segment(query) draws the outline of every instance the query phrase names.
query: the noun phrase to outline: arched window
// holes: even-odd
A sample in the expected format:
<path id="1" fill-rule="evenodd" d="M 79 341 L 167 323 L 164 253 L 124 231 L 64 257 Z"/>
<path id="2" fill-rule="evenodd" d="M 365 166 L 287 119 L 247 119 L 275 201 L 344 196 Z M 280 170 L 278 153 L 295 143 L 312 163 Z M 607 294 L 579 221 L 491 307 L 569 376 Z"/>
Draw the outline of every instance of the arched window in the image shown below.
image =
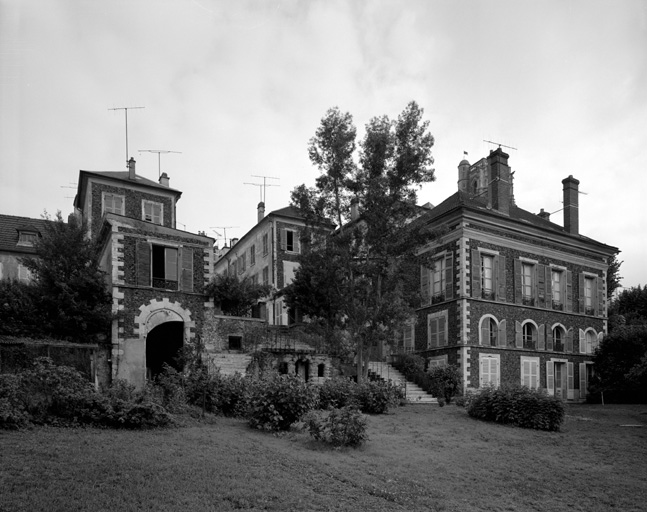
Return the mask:
<path id="1" fill-rule="evenodd" d="M 497 321 L 493 316 L 489 316 L 482 318 L 481 322 L 480 335 L 481 333 L 480 343 L 481 345 L 490 346 L 498 346 L 498 334 L 499 326 Z"/>
<path id="2" fill-rule="evenodd" d="M 588 329 L 585 334 L 586 338 L 586 353 L 591 354 L 594 352 L 597 346 L 597 334 L 592 329 Z"/>
<path id="3" fill-rule="evenodd" d="M 565 348 L 566 333 L 563 327 L 559 325 L 553 327 L 552 333 L 554 348 L 555 351 L 564 352 Z"/>
<path id="4" fill-rule="evenodd" d="M 535 350 L 537 346 L 537 328 L 532 322 L 528 321 L 522 325 L 523 348 Z"/>

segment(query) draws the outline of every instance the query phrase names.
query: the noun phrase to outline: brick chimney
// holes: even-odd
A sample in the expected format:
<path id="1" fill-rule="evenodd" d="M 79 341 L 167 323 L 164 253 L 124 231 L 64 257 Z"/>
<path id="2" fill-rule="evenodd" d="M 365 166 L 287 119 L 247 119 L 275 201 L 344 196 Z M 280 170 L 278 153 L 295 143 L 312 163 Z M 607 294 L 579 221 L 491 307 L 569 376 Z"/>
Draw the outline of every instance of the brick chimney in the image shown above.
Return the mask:
<path id="1" fill-rule="evenodd" d="M 257 210 L 257 222 L 259 223 L 264 219 L 265 213 L 265 205 L 262 201 L 258 203 Z"/>
<path id="2" fill-rule="evenodd" d="M 511 173 L 508 164 L 509 155 L 503 152 L 500 147 L 495 150 L 491 151 L 487 159 L 490 170 L 490 195 L 492 208 L 504 214 L 508 215 L 510 209 L 511 195 L 510 191 L 511 187 Z"/>
<path id="3" fill-rule="evenodd" d="M 550 213 L 543 210 L 545 209 L 541 208 L 540 212 L 537 215 L 541 218 L 546 220 L 550 220 Z"/>
<path id="4" fill-rule="evenodd" d="M 136 180 L 135 167 L 136 162 L 133 157 L 131 157 L 128 162 L 129 179 L 132 180 Z"/>
<path id="5" fill-rule="evenodd" d="M 579 196 L 578 187 L 580 182 L 571 175 L 563 180 L 562 179 L 563 187 L 564 221 L 564 229 L 571 234 L 579 234 L 579 215 L 578 211 L 579 207 Z"/>
<path id="6" fill-rule="evenodd" d="M 159 178 L 159 181 L 160 185 L 161 185 L 168 188 L 169 186 L 170 179 L 168 175 L 164 172 L 164 174 L 163 172 Z"/>

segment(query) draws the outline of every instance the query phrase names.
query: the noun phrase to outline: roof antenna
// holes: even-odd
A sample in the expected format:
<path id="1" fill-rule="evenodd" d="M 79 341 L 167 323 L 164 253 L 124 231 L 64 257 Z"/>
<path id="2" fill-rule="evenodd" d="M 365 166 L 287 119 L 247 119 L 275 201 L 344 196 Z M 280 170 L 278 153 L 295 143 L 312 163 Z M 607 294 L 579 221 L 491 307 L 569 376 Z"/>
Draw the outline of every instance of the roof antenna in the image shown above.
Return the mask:
<path id="1" fill-rule="evenodd" d="M 146 107 L 141 106 L 139 107 L 126 107 L 110 108 L 107 110 L 124 110 L 125 112 L 125 125 L 126 147 L 126 167 L 128 167 L 128 162 L 129 158 L 128 151 L 128 120 L 127 113 L 128 109 L 143 109 Z"/>
<path id="2" fill-rule="evenodd" d="M 214 232 L 219 235 L 219 233 L 215 231 L 215 229 L 222 229 L 224 233 L 224 240 L 225 246 L 227 243 L 227 239 L 226 230 L 229 228 L 238 228 L 238 226 L 214 226 L 208 228 L 214 230 Z"/>
<path id="3" fill-rule="evenodd" d="M 517 148 L 516 148 L 502 144 L 502 143 L 495 142 L 487 140 L 483 140 L 483 142 L 490 143 L 488 144 L 498 145 L 498 148 L 504 147 L 508 149 L 517 150 Z"/>
<path id="4" fill-rule="evenodd" d="M 158 180 L 161 175 L 161 153 L 165 154 L 172 153 L 180 154 L 182 153 L 178 151 L 162 150 L 137 150 L 141 153 L 142 152 L 146 152 L 157 153 L 158 155 Z"/>
<path id="5" fill-rule="evenodd" d="M 249 185 L 258 186 L 260 191 L 260 201 L 265 203 L 266 192 L 266 188 L 272 186 L 280 186 L 276 184 L 268 184 L 266 180 L 271 179 L 279 180 L 280 178 L 268 176 L 251 175 L 252 177 L 263 178 L 263 184 L 257 183 L 250 183 L 246 182 L 243 184 Z"/>

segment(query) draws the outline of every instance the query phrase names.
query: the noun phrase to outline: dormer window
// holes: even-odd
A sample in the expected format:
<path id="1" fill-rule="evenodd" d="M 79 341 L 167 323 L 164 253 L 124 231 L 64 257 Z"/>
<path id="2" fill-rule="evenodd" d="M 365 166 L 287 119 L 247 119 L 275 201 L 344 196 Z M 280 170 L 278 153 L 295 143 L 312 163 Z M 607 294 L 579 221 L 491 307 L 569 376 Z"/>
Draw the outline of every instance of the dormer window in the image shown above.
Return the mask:
<path id="1" fill-rule="evenodd" d="M 151 201 L 143 200 L 142 203 L 142 219 L 148 222 L 156 224 L 163 225 L 163 204 Z"/>
<path id="2" fill-rule="evenodd" d="M 29 231 L 19 231 L 19 236 L 18 245 L 21 246 L 33 247 L 38 238 L 38 233 Z"/>

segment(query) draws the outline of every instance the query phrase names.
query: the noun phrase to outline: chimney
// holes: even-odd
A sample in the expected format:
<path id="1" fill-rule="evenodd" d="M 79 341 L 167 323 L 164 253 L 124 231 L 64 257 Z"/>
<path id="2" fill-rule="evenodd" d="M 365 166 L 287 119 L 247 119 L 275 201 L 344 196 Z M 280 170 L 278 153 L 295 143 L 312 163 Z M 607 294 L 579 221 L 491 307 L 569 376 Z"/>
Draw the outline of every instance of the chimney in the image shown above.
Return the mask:
<path id="1" fill-rule="evenodd" d="M 469 172 L 470 164 L 465 158 L 459 163 L 458 170 L 458 190 L 464 192 L 468 192 Z"/>
<path id="2" fill-rule="evenodd" d="M 510 195 L 511 181 L 511 173 L 508 164 L 509 155 L 503 152 L 500 147 L 491 152 L 487 159 L 490 170 L 490 195 L 492 208 L 506 215 L 509 214 L 511 194 Z"/>
<path id="3" fill-rule="evenodd" d="M 265 206 L 264 202 L 259 202 L 258 206 L 257 207 L 257 222 L 259 223 L 264 219 L 265 213 Z"/>
<path id="4" fill-rule="evenodd" d="M 571 175 L 563 180 L 562 179 L 563 187 L 564 221 L 564 229 L 571 234 L 579 234 L 579 216 L 578 212 L 579 194 L 578 189 L 579 181 Z"/>
<path id="5" fill-rule="evenodd" d="M 544 211 L 543 207 L 537 215 L 541 218 L 549 221 L 550 219 L 550 213 L 545 211 Z"/>
<path id="6" fill-rule="evenodd" d="M 128 162 L 129 178 L 130 180 L 134 180 L 136 179 L 135 170 L 135 166 L 136 162 L 133 157 L 131 157 Z"/>
<path id="7" fill-rule="evenodd" d="M 351 221 L 356 221 L 359 217 L 359 202 L 357 198 L 353 198 L 351 201 L 350 207 L 351 211 L 350 213 Z"/>
<path id="8" fill-rule="evenodd" d="M 239 240 L 239 238 L 231 238 L 230 241 L 230 245 L 233 249 L 233 246 L 237 244 Z"/>
<path id="9" fill-rule="evenodd" d="M 163 172 L 159 178 L 159 181 L 160 185 L 161 185 L 168 188 L 169 186 L 170 179 L 168 175 L 164 172 L 164 174 Z"/>

